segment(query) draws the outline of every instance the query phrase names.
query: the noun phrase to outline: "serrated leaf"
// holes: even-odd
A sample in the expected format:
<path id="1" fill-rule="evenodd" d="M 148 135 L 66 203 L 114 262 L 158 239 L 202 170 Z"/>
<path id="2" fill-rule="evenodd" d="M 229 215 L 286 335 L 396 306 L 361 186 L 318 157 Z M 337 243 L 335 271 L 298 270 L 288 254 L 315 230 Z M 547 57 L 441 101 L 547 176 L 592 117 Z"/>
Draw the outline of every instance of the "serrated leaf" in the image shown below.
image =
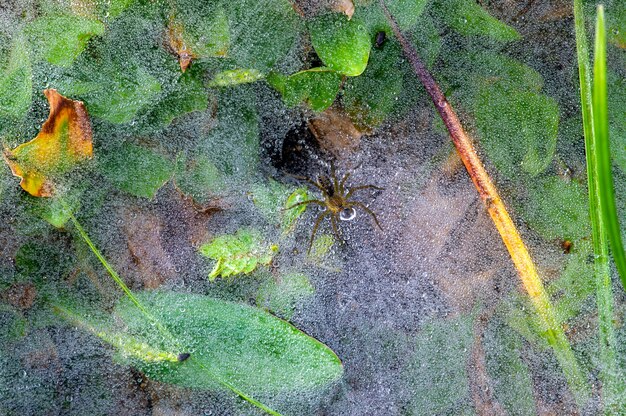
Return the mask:
<path id="1" fill-rule="evenodd" d="M 367 66 L 371 45 L 370 34 L 363 22 L 356 17 L 349 20 L 342 14 L 333 13 L 320 16 L 309 22 L 309 29 L 312 43 L 318 55 L 327 67 L 342 74 L 350 76 L 357 76 L 364 72 Z"/>
<path id="2" fill-rule="evenodd" d="M 279 248 L 274 245 L 270 246 L 265 243 L 259 233 L 254 230 L 244 229 L 240 229 L 233 235 L 225 235 L 215 238 L 209 243 L 202 245 L 199 250 L 201 254 L 216 261 L 214 268 L 209 275 L 209 279 L 212 281 L 219 277 L 225 278 L 242 274 L 249 274 L 259 265 L 269 265 L 274 255 Z"/>
<path id="3" fill-rule="evenodd" d="M 126 142 L 124 144 L 111 150 L 104 160 L 100 168 L 105 177 L 121 190 L 135 196 L 147 198 L 153 198 L 158 190 L 171 178 L 174 172 L 174 164 L 166 157 L 150 149 Z"/>
<path id="4" fill-rule="evenodd" d="M 52 14 L 41 16 L 28 25 L 26 29 L 33 47 L 37 54 L 41 56 L 50 63 L 61 66 L 70 66 L 84 49 L 91 37 L 101 35 L 104 31 L 104 25 L 98 20 L 71 14 Z"/>
<path id="5" fill-rule="evenodd" d="M 477 3 L 473 0 L 438 0 L 435 4 L 439 16 L 454 30 L 463 35 L 483 35 L 499 41 L 513 41 L 521 38 L 520 34 L 513 28 L 493 17 Z"/>
<path id="6" fill-rule="evenodd" d="M 14 175 L 21 178 L 20 186 L 33 196 L 42 197 L 49 197 L 54 193 L 55 179 L 69 171 L 82 161 L 91 157 L 93 149 L 91 128 L 88 115 L 82 102 L 68 99 L 59 94 L 56 90 L 51 89 L 43 91 L 50 104 L 50 114 L 37 136 L 32 140 L 4 153 L 4 157 Z"/>

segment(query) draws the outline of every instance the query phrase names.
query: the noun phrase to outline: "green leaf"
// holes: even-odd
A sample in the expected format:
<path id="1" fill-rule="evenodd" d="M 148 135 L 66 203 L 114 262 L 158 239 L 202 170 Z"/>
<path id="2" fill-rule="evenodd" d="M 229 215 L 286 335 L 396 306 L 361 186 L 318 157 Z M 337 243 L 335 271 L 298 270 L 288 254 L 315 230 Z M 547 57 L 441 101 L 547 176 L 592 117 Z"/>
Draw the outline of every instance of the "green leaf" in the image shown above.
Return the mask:
<path id="1" fill-rule="evenodd" d="M 526 201 L 519 207 L 530 226 L 548 240 L 558 239 L 574 241 L 591 236 L 591 231 L 588 210 L 588 197 L 585 187 L 574 181 L 568 181 L 556 176 L 541 177 L 529 182 Z"/>
<path id="2" fill-rule="evenodd" d="M 200 247 L 200 253 L 205 256 L 215 260 L 216 264 L 209 275 L 209 279 L 212 281 L 219 277 L 225 278 L 239 274 L 248 274 L 255 270 L 259 265 L 269 265 L 278 249 L 276 245 L 267 246 L 260 235 L 256 230 L 240 229 L 233 235 L 224 235 L 216 238 Z"/>
<path id="3" fill-rule="evenodd" d="M 411 383 L 412 398 L 411 408 L 415 414 L 463 414 L 470 409 L 469 382 L 467 371 L 467 361 L 473 341 L 473 316 L 460 316 L 450 320 L 439 320 L 431 322 L 424 327 L 417 338 L 417 347 L 413 363 L 407 375 Z"/>
<path id="4" fill-rule="evenodd" d="M 528 367 L 521 357 L 524 346 L 519 336 L 504 326 L 496 319 L 494 324 L 489 325 L 484 337 L 484 348 L 488 374 L 493 386 L 496 400 L 504 407 L 509 414 L 521 414 L 528 415 L 537 414 L 535 407 L 533 381 Z"/>
<path id="5" fill-rule="evenodd" d="M 209 87 L 224 87 L 237 85 L 247 83 L 252 83 L 264 78 L 264 75 L 259 71 L 255 69 L 234 69 L 232 70 L 228 70 L 217 73 L 208 84 Z"/>
<path id="6" fill-rule="evenodd" d="M 406 74 L 402 65 L 403 59 L 399 45 L 393 39 L 388 39 L 381 49 L 372 49 L 370 63 L 364 73 L 360 76 L 347 79 L 345 83 L 343 99 L 344 106 L 349 115 L 356 121 L 358 125 L 370 128 L 378 125 L 391 115 L 396 107 L 398 98 L 402 91 Z"/>
<path id="7" fill-rule="evenodd" d="M 77 212 L 81 205 L 80 198 L 84 190 L 79 187 L 74 187 L 61 194 L 56 194 L 50 198 L 38 198 L 28 195 L 29 206 L 28 210 L 33 214 L 43 219 L 56 228 L 62 228 L 76 211 Z"/>
<path id="8" fill-rule="evenodd" d="M 332 105 L 339 91 L 341 83 L 341 74 L 327 68 L 314 68 L 307 70 L 298 72 L 289 76 L 283 76 L 277 73 L 271 73 L 267 78 L 268 83 L 280 92 L 286 105 L 290 108 L 305 102 L 315 111 L 323 111 Z"/>
<path id="9" fill-rule="evenodd" d="M 196 111 L 203 111 L 208 108 L 209 100 L 209 94 L 200 79 L 200 74 L 192 68 L 181 74 L 175 85 L 174 89 L 167 94 L 158 104 L 152 113 L 152 118 L 157 125 L 162 126 L 167 126 L 171 124 L 173 120 L 185 114 Z"/>
<path id="10" fill-rule="evenodd" d="M 203 203 L 208 202 L 211 198 L 225 189 L 225 180 L 224 176 L 210 160 L 205 155 L 199 155 L 190 160 L 178 159 L 175 177 L 175 182 L 178 189 L 186 195 L 191 196 L 196 202 Z"/>
<path id="11" fill-rule="evenodd" d="M 268 309 L 272 312 L 286 319 L 290 319 L 293 316 L 296 306 L 301 302 L 315 293 L 314 289 L 306 275 L 299 273 L 292 273 L 270 278 L 259 288 L 256 301 L 257 305 Z"/>
<path id="12" fill-rule="evenodd" d="M 481 87 L 475 102 L 476 126 L 479 134 L 481 146 L 487 154 L 489 159 L 505 176 L 512 177 L 522 171 L 534 177 L 545 170 L 551 162 L 556 148 L 556 140 L 558 132 L 559 109 L 555 100 L 545 95 L 526 90 L 519 90 L 511 87 L 505 83 L 496 82 L 495 84 L 484 83 Z"/>
<path id="13" fill-rule="evenodd" d="M 325 65 L 333 70 L 348 76 L 357 76 L 364 72 L 367 65 L 371 46 L 370 34 L 363 22 L 355 17 L 349 21 L 344 14 L 326 14 L 315 18 L 309 22 L 309 27 L 311 39 L 316 52 Z"/>
<path id="14" fill-rule="evenodd" d="M 28 53 L 26 41 L 23 37 L 18 35 L 13 40 L 6 65 L 0 60 L 0 95 L 0 119 L 18 120 L 23 118 L 30 108 L 32 97 L 32 69 Z"/>
<path id="15" fill-rule="evenodd" d="M 171 178 L 174 171 L 174 164 L 164 156 L 147 148 L 126 142 L 124 144 L 111 150 L 100 168 L 105 177 L 119 189 L 132 195 L 140 197 L 153 198 L 158 190 Z"/>
<path id="16" fill-rule="evenodd" d="M 181 42 L 193 57 L 200 59 L 215 57 L 223 57 L 227 55 L 230 44 L 230 24 L 224 8 L 211 2 L 185 1 L 178 1 L 174 18 L 170 25 L 170 36 L 179 37 Z"/>
<path id="17" fill-rule="evenodd" d="M 401 30 L 406 31 L 415 29 L 429 1 L 430 0 L 386 0 L 385 5 L 396 20 Z M 378 0 L 359 0 L 355 1 L 356 9 L 355 15 L 363 20 L 372 34 L 382 30 L 391 35 L 392 29 L 387 20 L 379 4 Z"/>
<path id="18" fill-rule="evenodd" d="M 259 117 L 256 107 L 257 102 L 254 90 L 249 89 L 247 85 L 241 85 L 240 87 L 231 89 L 218 91 L 217 100 L 218 104 L 217 117 L 218 123 L 207 135 L 201 138 L 197 153 L 204 153 L 225 176 L 242 179 L 248 179 L 258 172 L 259 156 Z"/>
<path id="19" fill-rule="evenodd" d="M 228 57 L 234 64 L 235 68 L 244 68 L 255 69 L 263 73 L 267 73 L 284 59 L 297 44 L 296 40 L 301 27 L 300 20 L 289 0 L 266 0 L 262 2 L 255 0 L 240 0 L 236 1 L 226 1 L 222 3 L 230 22 L 232 46 L 228 53 Z"/>
<path id="20" fill-rule="evenodd" d="M 300 187 L 290 194 L 285 203 L 284 206 L 285 211 L 283 213 L 281 227 L 284 234 L 291 232 L 295 227 L 296 221 L 306 209 L 306 205 L 302 205 L 288 209 L 286 209 L 296 204 L 308 200 L 308 195 L 307 188 L 303 187 Z"/>
<path id="21" fill-rule="evenodd" d="M 62 66 L 70 66 L 85 48 L 90 37 L 101 35 L 104 31 L 104 25 L 98 20 L 70 14 L 55 14 L 40 17 L 28 25 L 26 30 L 36 54 L 41 56 L 52 64 Z"/>
<path id="22" fill-rule="evenodd" d="M 513 41 L 521 38 L 520 34 L 513 28 L 501 22 L 492 16 L 478 4 L 473 0 L 439 0 L 435 2 L 435 8 L 438 12 L 438 15 L 453 29 L 459 33 L 467 36 L 478 35 L 487 36 L 499 41 Z"/>
<path id="23" fill-rule="evenodd" d="M 343 372 L 340 360 L 329 348 L 287 323 L 257 308 L 210 298 L 202 295 L 167 292 L 143 292 L 136 295 L 140 302 L 165 326 L 181 349 L 177 351 L 167 351 L 168 343 L 143 315 L 137 313 L 137 308 L 130 302 L 124 299 L 114 311 L 127 326 L 125 333 L 153 350 L 176 355 L 187 352 L 191 354 L 190 358 L 182 362 L 158 361 L 132 359 L 132 363 L 152 379 L 185 387 L 216 389 L 229 385 L 247 394 L 260 395 L 264 394 L 275 395 L 290 391 L 295 392 L 309 392 L 337 380 Z"/>

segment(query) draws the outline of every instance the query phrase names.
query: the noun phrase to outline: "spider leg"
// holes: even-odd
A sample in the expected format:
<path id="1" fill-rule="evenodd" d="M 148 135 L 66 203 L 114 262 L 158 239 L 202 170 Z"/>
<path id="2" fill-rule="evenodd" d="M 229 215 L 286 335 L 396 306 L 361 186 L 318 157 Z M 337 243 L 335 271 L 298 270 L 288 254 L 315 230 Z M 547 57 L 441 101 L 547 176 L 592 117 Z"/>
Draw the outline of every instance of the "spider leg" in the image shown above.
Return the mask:
<path id="1" fill-rule="evenodd" d="M 332 215 L 331 216 L 331 222 L 333 230 L 333 232 L 336 238 L 338 243 L 344 242 L 343 241 L 343 239 L 339 233 L 336 221 L 336 214 Z"/>
<path id="2" fill-rule="evenodd" d="M 363 209 L 364 211 L 370 215 L 371 215 L 379 229 L 382 231 L 382 228 L 376 217 L 375 213 L 362 203 L 360 202 L 351 202 L 350 205 L 354 205 L 359 207 Z"/>
<path id="3" fill-rule="evenodd" d="M 346 199 L 350 197 L 356 191 L 366 189 L 384 190 L 384 188 L 383 188 L 372 185 L 360 185 L 362 186 L 358 186 L 349 188 L 348 192 L 345 196 Z"/>
<path id="4" fill-rule="evenodd" d="M 336 171 L 334 161 L 331 161 L 331 178 L 333 186 L 334 191 L 336 194 L 339 189 L 339 182 L 336 175 Z"/>
<path id="5" fill-rule="evenodd" d="M 305 181 L 313 186 L 319 190 L 325 195 L 327 194 L 326 190 L 317 182 L 307 177 L 287 173 L 287 175 L 296 179 Z"/>
<path id="6" fill-rule="evenodd" d="M 321 214 L 318 217 L 314 225 L 313 229 L 308 248 L 307 253 L 307 255 L 309 255 L 314 241 L 315 236 L 318 230 L 320 224 L 322 220 L 325 216 L 329 214 L 330 211 L 326 211 Z"/>
<path id="7" fill-rule="evenodd" d="M 341 180 L 339 186 L 339 191 L 341 192 L 339 193 L 343 195 L 344 191 L 344 187 L 347 180 L 349 178 L 351 173 L 349 172 L 344 175 L 344 176 Z"/>
<path id="8" fill-rule="evenodd" d="M 319 200 L 312 199 L 310 200 L 302 201 L 294 204 L 288 207 L 282 209 L 282 211 L 286 211 L 296 207 L 312 203 L 326 207 L 324 206 L 326 206 L 323 202 Z"/>

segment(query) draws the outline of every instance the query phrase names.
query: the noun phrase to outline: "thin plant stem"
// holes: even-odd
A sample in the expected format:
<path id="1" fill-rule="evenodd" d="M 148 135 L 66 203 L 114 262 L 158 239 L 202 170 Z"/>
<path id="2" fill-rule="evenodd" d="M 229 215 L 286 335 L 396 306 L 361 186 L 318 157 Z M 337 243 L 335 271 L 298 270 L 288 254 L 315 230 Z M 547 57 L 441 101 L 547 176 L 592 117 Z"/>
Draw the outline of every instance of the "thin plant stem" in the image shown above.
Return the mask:
<path id="1" fill-rule="evenodd" d="M 567 380 L 569 386 L 579 406 L 584 406 L 590 395 L 589 387 L 572 350 L 569 342 L 560 324 L 531 257 L 521 237 L 506 208 L 475 150 L 471 139 L 465 132 L 459 119 L 434 79 L 427 69 L 414 48 L 407 40 L 400 30 L 395 20 L 386 7 L 384 0 L 380 0 L 381 6 L 413 70 L 430 96 L 435 107 L 444 123 L 461 158 L 507 249 L 517 270 L 526 291 L 540 319 L 541 326 L 546 338 L 553 350 Z"/>
<path id="2" fill-rule="evenodd" d="M 75 217 L 70 215 L 71 220 L 79 234 L 105 268 L 109 274 L 135 306 L 140 310 L 149 321 L 153 322 L 159 330 L 175 347 L 177 351 L 181 350 L 175 337 L 161 323 L 156 317 L 154 317 L 136 297 L 100 252 Z M 229 389 L 246 401 L 273 416 L 282 416 L 282 415 L 261 402 L 255 399 L 227 381 L 215 377 L 211 371 L 200 361 L 193 356 L 191 356 L 188 361 L 192 361 L 201 368 L 213 379 L 220 384 Z"/>

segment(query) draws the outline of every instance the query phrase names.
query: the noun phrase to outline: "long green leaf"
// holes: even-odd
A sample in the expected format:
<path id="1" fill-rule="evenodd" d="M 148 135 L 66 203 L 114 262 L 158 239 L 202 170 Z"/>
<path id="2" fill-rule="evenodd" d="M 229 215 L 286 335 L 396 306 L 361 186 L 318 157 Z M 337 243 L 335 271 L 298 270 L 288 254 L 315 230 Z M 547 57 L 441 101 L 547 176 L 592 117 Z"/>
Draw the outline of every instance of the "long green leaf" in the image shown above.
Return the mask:
<path id="1" fill-rule="evenodd" d="M 599 4 L 597 17 L 594 64 L 593 94 L 592 98 L 594 135 L 596 140 L 596 160 L 598 172 L 598 186 L 601 199 L 602 215 L 608 234 L 612 254 L 624 288 L 626 288 L 626 260 L 617 213 L 611 166 L 611 160 L 609 144 L 606 63 L 606 33 L 603 7 Z"/>
<path id="2" fill-rule="evenodd" d="M 606 168 L 610 176 L 610 160 L 603 166 L 599 166 L 597 137 L 595 127 L 597 122 L 600 126 L 604 121 L 594 119 L 594 103 L 592 103 L 591 77 L 589 65 L 589 54 L 584 24 L 582 0 L 574 0 L 574 7 L 581 102 L 588 177 L 589 207 L 592 230 L 593 249 L 595 254 L 594 269 L 599 326 L 599 336 L 600 378 L 603 383 L 603 395 L 605 407 L 609 412 L 618 402 L 623 400 L 624 383 L 616 375 L 614 370 L 617 366 L 615 347 L 616 342 L 613 324 L 613 297 L 611 285 L 608 250 L 608 231 L 603 214 L 603 206 L 606 202 L 606 195 L 602 195 L 601 168 L 606 176 Z M 602 44 L 596 51 L 596 59 L 602 58 L 597 52 L 603 48 Z M 608 149 L 608 141 L 605 136 L 603 145 Z M 599 12 L 598 17 L 599 23 L 602 17 Z M 595 40 L 602 42 L 599 35 Z M 608 185 L 613 185 L 611 180 Z"/>

